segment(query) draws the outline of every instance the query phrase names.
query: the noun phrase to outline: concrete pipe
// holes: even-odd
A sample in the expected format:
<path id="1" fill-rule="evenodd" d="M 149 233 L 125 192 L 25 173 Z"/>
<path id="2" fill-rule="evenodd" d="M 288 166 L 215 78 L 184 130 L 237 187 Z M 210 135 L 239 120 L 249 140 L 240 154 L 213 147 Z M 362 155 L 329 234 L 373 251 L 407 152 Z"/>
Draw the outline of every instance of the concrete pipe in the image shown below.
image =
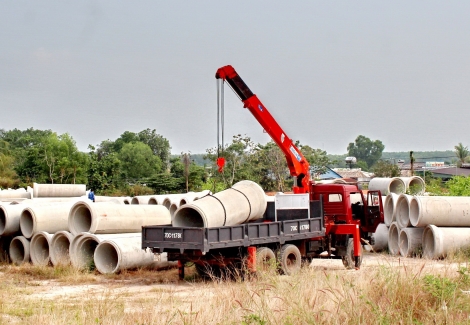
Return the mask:
<path id="1" fill-rule="evenodd" d="M 404 228 L 400 230 L 399 241 L 400 254 L 404 257 L 410 257 L 420 255 L 422 248 L 422 236 L 425 228 Z"/>
<path id="2" fill-rule="evenodd" d="M 94 260 L 96 268 L 99 272 L 105 274 L 116 273 L 123 270 L 147 267 L 151 266 L 154 262 L 154 254 L 149 250 L 142 250 L 142 238 L 141 237 L 125 238 L 118 238 L 105 240 L 99 243 L 94 253 Z"/>
<path id="3" fill-rule="evenodd" d="M 388 246 L 389 252 L 391 255 L 395 255 L 399 254 L 400 250 L 399 249 L 399 237 L 400 229 L 397 223 L 398 222 L 392 222 L 392 223 L 389 228 L 388 241 Z"/>
<path id="4" fill-rule="evenodd" d="M 6 236 L 19 234 L 20 230 L 20 218 L 22 211 L 28 206 L 21 204 L 2 204 L 0 207 L 0 236 Z"/>
<path id="5" fill-rule="evenodd" d="M 412 197 L 412 196 L 405 194 L 401 194 L 398 198 L 395 213 L 396 220 L 400 228 L 412 227 L 410 220 L 410 204 Z"/>
<path id="6" fill-rule="evenodd" d="M 170 206 L 169 213 L 170 211 L 170 217 L 171 215 L 172 219 L 175 213 L 179 207 L 179 200 L 177 204 L 177 202 L 173 202 Z"/>
<path id="7" fill-rule="evenodd" d="M 118 204 L 125 204 L 124 201 L 125 199 L 126 201 L 126 197 L 118 197 L 100 196 L 95 196 L 95 203 L 108 202 L 112 202 Z"/>
<path id="8" fill-rule="evenodd" d="M 169 210 L 171 206 L 171 204 L 178 202 L 179 204 L 180 199 L 186 196 L 186 194 L 168 194 L 163 200 L 162 205 L 166 207 Z"/>
<path id="9" fill-rule="evenodd" d="M 33 183 L 33 198 L 48 197 L 80 197 L 86 195 L 86 184 L 41 184 Z"/>
<path id="10" fill-rule="evenodd" d="M 81 241 L 82 237 L 90 233 L 83 232 L 76 235 L 73 235 L 72 233 L 72 240 L 70 241 L 69 252 L 69 258 L 70 262 L 72 261 L 72 257 L 74 254 L 76 250 L 76 248 L 79 242 Z"/>
<path id="11" fill-rule="evenodd" d="M 470 197 L 435 196 L 421 196 L 417 197 L 414 197 L 410 204 L 410 220 L 412 225 L 416 227 L 424 227 L 431 224 L 440 227 L 470 227 Z"/>
<path id="12" fill-rule="evenodd" d="M 149 205 L 162 205 L 164 200 L 166 196 L 162 195 L 155 195 L 151 197 L 148 202 Z"/>
<path id="13" fill-rule="evenodd" d="M 420 195 L 424 194 L 425 190 L 425 183 L 423 179 L 421 177 L 417 176 L 413 176 L 411 177 L 399 177 L 404 183 L 406 187 L 406 192 L 412 195 Z"/>
<path id="14" fill-rule="evenodd" d="M 79 240 L 75 242 L 75 246 L 73 248 L 70 252 L 70 256 L 73 267 L 74 266 L 81 269 L 91 265 L 94 261 L 94 253 L 97 247 L 102 241 L 107 240 L 122 238 L 129 240 L 131 238 L 137 238 L 141 241 L 142 234 L 140 233 L 112 234 L 108 234 L 100 235 L 85 233 L 81 236 Z"/>
<path id="15" fill-rule="evenodd" d="M 53 236 L 51 240 L 49 249 L 51 262 L 54 266 L 59 265 L 66 265 L 70 263 L 70 258 L 69 251 L 71 243 L 74 237 L 70 232 L 66 231 L 57 231 Z"/>
<path id="16" fill-rule="evenodd" d="M 399 195 L 398 195 L 394 193 L 390 193 L 386 196 L 385 200 L 385 204 L 383 205 L 384 211 L 384 222 L 388 227 L 394 221 L 396 221 L 396 206 Z"/>
<path id="17" fill-rule="evenodd" d="M 431 259 L 437 259 L 446 257 L 449 253 L 457 251 L 457 250 L 470 247 L 470 228 L 457 227 L 437 227 L 434 225 L 429 225 L 424 229 L 423 236 L 423 257 Z"/>
<path id="18" fill-rule="evenodd" d="M 156 205 L 121 205 L 110 203 L 91 203 L 82 201 L 74 204 L 70 210 L 68 221 L 69 231 L 75 235 L 81 232 L 87 232 L 101 234 L 123 233 L 140 232 L 142 226 L 151 225 L 166 225 L 171 224 L 171 219 L 170 212 L 162 206 Z"/>
<path id="19" fill-rule="evenodd" d="M 27 192 L 23 189 L 21 190 L 23 191 L 17 190 L 4 190 L 0 191 L 0 201 L 4 201 L 5 202 L 10 201 L 13 199 L 31 199 L 31 193 Z"/>
<path id="20" fill-rule="evenodd" d="M 172 224 L 177 227 L 187 226 L 190 227 L 213 227 L 234 225 L 258 219 L 262 217 L 266 209 L 267 204 L 265 194 L 261 187 L 254 182 L 246 180 L 237 183 L 231 188 L 217 193 L 213 195 L 204 197 L 198 200 L 180 207 L 175 213 Z"/>
<path id="21" fill-rule="evenodd" d="M 380 224 L 379 224 L 375 232 L 372 236 L 374 240 L 374 245 L 371 246 L 374 252 L 379 252 L 384 250 L 388 247 L 389 227 L 382 223 Z"/>
<path id="22" fill-rule="evenodd" d="M 23 236 L 30 239 L 36 232 L 45 231 L 52 234 L 58 231 L 68 230 L 68 218 L 71 207 L 77 202 L 71 201 L 67 202 L 53 203 L 41 205 L 33 205 L 24 209 L 21 214 L 20 221 L 20 229 Z"/>
<path id="23" fill-rule="evenodd" d="M 143 196 L 136 196 L 131 199 L 131 204 L 138 205 L 143 205 L 148 204 L 149 200 L 154 196 L 151 195 L 147 195 Z"/>
<path id="24" fill-rule="evenodd" d="M 368 190 L 380 190 L 382 195 L 387 195 L 390 193 L 400 194 L 405 193 L 406 189 L 405 183 L 401 179 L 397 177 L 391 178 L 384 178 L 376 177 L 371 179 L 369 183 Z"/>
<path id="25" fill-rule="evenodd" d="M 50 245 L 53 235 L 47 232 L 41 231 L 42 232 L 35 233 L 30 242 L 30 256 L 31 260 L 34 265 L 49 265 L 50 261 Z"/>
<path id="26" fill-rule="evenodd" d="M 25 263 L 28 263 L 30 260 L 30 241 L 23 236 L 17 236 L 12 239 L 12 240 L 9 247 L 9 252 L 10 258 L 12 262 L 18 265 Z"/>
<path id="27" fill-rule="evenodd" d="M 129 197 L 125 197 L 123 201 L 125 205 L 130 205 L 131 204 L 131 200 L 133 200 Z"/>

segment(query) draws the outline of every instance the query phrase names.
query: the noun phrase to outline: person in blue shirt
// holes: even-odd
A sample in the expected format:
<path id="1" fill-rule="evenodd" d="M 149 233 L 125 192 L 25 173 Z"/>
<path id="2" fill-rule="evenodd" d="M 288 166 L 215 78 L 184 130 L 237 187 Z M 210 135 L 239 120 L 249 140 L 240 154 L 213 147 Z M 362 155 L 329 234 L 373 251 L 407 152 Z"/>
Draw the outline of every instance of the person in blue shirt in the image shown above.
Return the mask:
<path id="1" fill-rule="evenodd" d="M 88 198 L 94 202 L 95 202 L 95 195 L 93 190 L 91 188 L 88 195 Z"/>

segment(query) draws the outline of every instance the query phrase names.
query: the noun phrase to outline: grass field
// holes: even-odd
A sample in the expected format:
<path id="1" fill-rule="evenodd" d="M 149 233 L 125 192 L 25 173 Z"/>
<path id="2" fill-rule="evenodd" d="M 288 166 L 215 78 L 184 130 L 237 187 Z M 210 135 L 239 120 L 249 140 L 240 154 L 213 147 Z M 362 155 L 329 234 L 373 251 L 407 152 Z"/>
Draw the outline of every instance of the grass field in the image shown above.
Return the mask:
<path id="1" fill-rule="evenodd" d="M 366 255 L 361 270 L 345 270 L 339 260 L 316 260 L 293 276 L 281 276 L 273 268 L 260 273 L 255 277 L 218 280 L 202 280 L 191 267 L 187 269 L 185 281 L 179 281 L 177 271 L 173 269 L 159 272 L 140 270 L 107 276 L 92 272 L 79 271 L 71 267 L 48 267 L 0 265 L 0 324 L 249 324 L 470 324 L 470 271 L 465 258 L 456 257 L 443 261 L 433 261 L 392 257 L 385 255 Z"/>

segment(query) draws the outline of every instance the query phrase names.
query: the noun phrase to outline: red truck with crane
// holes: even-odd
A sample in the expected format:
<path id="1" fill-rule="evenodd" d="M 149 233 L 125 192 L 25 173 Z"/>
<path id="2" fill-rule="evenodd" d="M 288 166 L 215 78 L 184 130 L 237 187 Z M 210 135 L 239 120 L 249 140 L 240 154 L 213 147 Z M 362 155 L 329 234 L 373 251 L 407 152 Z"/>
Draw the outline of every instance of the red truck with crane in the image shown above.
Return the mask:
<path id="1" fill-rule="evenodd" d="M 311 179 L 309 163 L 258 98 L 248 87 L 231 65 L 217 69 L 216 78 L 229 84 L 247 108 L 284 153 L 290 173 L 294 180 L 291 197 L 281 194 L 277 195 L 273 207 L 268 208 L 263 219 L 250 223 L 226 227 L 203 228 L 160 226 L 145 226 L 142 231 L 142 248 L 149 248 L 156 252 L 167 252 L 169 260 L 180 261 L 180 276 L 184 276 L 184 265 L 188 262 L 193 262 L 200 273 L 204 274 L 210 265 L 212 274 L 218 274 L 231 266 L 241 267 L 246 260 L 252 270 L 255 259 L 266 261 L 275 258 L 282 272 L 290 275 L 299 269 L 302 261 L 318 257 L 341 258 L 345 267 L 359 269 L 362 259 L 362 242 L 371 243 L 373 234 L 379 224 L 383 222 L 383 209 L 380 191 L 367 191 L 366 195 L 358 188 L 357 184 L 319 184 Z M 223 169 L 223 160 L 218 160 L 219 169 Z M 309 202 L 301 203 L 304 198 Z"/>

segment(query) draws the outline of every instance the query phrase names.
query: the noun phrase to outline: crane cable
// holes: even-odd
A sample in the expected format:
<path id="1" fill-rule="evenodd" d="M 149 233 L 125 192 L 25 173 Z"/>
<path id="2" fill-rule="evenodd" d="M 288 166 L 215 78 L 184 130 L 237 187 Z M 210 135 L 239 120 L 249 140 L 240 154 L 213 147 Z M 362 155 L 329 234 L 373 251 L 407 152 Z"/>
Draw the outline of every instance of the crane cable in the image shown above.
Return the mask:
<path id="1" fill-rule="evenodd" d="M 221 156 L 223 154 L 224 144 L 224 80 L 220 79 L 221 80 L 217 79 L 217 126 L 217 164 L 219 173 L 222 173 L 225 163 L 225 158 Z M 221 139 L 222 144 L 219 143 Z"/>

